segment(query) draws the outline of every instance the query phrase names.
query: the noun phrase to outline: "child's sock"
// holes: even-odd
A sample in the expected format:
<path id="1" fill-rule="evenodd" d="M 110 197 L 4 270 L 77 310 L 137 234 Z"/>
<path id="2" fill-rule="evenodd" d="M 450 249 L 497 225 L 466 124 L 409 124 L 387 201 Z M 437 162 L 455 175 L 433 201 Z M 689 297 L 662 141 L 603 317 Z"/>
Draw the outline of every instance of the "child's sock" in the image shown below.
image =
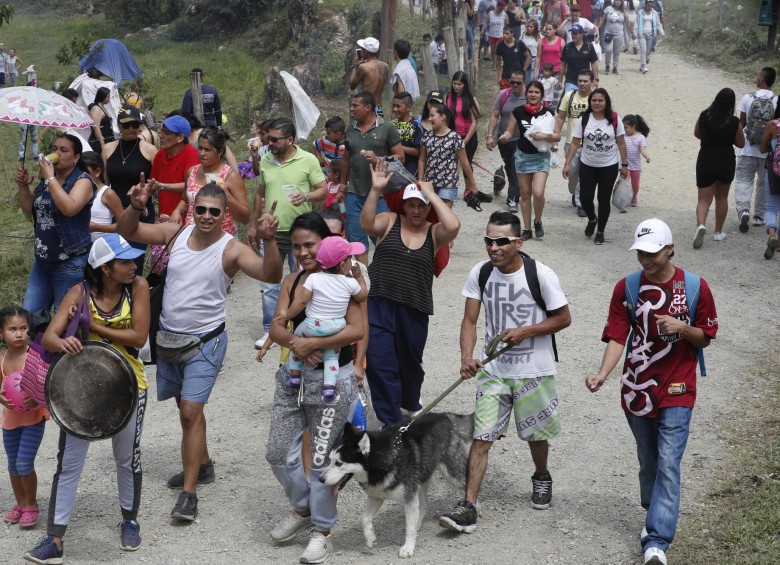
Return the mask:
<path id="1" fill-rule="evenodd" d="M 322 387 L 322 399 L 325 404 L 331 404 L 335 402 L 338 398 L 335 389 L 335 385 L 325 385 L 325 383 Z"/>

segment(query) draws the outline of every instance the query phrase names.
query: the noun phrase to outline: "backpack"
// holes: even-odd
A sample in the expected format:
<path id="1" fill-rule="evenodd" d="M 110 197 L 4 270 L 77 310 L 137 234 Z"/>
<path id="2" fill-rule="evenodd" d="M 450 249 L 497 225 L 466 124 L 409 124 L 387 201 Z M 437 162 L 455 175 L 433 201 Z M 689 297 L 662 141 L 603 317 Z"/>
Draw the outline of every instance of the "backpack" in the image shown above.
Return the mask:
<path id="1" fill-rule="evenodd" d="M 501 92 L 500 105 L 500 112 L 502 111 L 505 104 L 512 91 L 511 87 L 507 88 Z"/>
<path id="2" fill-rule="evenodd" d="M 635 313 L 637 305 L 640 286 L 641 271 L 637 271 L 630 274 L 626 277 L 625 290 L 626 305 L 628 307 L 632 324 L 632 328 L 627 343 L 632 343 L 634 334 L 633 325 L 635 318 Z M 686 299 L 686 304 L 688 309 L 689 325 L 693 325 L 699 296 L 700 284 L 700 277 L 695 274 L 684 270 L 684 280 Z M 698 360 L 701 376 L 703 377 L 707 376 L 703 353 L 703 348 L 696 346 L 695 349 Z M 627 347 L 626 359 L 630 351 Z"/>
<path id="3" fill-rule="evenodd" d="M 523 258 L 523 264 L 527 281 L 532 297 L 537 305 L 548 315 L 545 301 L 542 296 L 538 276 L 536 262 L 530 256 L 520 250 L 519 253 Z M 485 287 L 494 267 L 489 261 L 482 265 L 478 277 L 478 283 L 481 297 L 484 293 Z M 552 341 L 552 345 L 555 361 L 558 362 L 558 353 L 554 334 L 550 334 Z"/>
<path id="4" fill-rule="evenodd" d="M 586 111 L 581 114 L 583 135 L 592 112 Z M 615 133 L 615 138 L 617 138 L 618 115 L 616 112 L 612 112 L 611 122 Z"/>
<path id="5" fill-rule="evenodd" d="M 777 143 L 774 150 L 769 152 L 768 158 L 771 162 L 771 168 L 775 176 L 780 176 L 780 143 Z M 780 121 L 775 121 L 775 126 L 780 133 Z"/>
<path id="6" fill-rule="evenodd" d="M 771 96 L 767 97 L 759 97 L 757 92 L 750 94 L 753 99 L 746 115 L 746 120 L 745 135 L 751 145 L 759 145 L 762 136 L 767 123 L 773 119 L 774 111 L 775 110 Z"/>

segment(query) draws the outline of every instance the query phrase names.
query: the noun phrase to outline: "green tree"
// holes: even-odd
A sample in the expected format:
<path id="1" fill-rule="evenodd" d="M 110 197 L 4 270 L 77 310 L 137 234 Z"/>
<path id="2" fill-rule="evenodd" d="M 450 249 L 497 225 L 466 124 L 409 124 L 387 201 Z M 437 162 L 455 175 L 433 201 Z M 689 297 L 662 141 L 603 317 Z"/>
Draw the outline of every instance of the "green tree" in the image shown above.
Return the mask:
<path id="1" fill-rule="evenodd" d="M 9 25 L 14 14 L 14 10 L 13 6 L 9 5 L 0 6 L 0 27 L 4 24 Z"/>

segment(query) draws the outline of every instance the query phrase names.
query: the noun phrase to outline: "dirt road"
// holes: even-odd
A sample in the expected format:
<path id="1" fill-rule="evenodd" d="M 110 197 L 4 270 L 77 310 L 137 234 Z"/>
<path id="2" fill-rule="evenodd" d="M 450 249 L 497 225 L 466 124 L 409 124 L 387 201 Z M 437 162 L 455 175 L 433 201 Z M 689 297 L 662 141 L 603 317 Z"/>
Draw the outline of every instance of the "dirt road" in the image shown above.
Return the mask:
<path id="1" fill-rule="evenodd" d="M 532 466 L 527 447 L 514 434 L 494 445 L 481 496 L 483 515 L 474 534 L 454 536 L 438 527 L 436 518 L 463 495 L 441 484 L 430 491 L 429 506 L 412 563 L 610 564 L 640 563 L 639 533 L 644 523 L 639 501 L 635 447 L 619 404 L 617 375 L 613 375 L 599 394 L 589 394 L 582 383 L 586 372 L 597 368 L 604 348 L 599 340 L 613 284 L 623 275 L 639 266 L 629 249 L 636 224 L 654 215 L 669 222 L 677 243 L 675 263 L 706 277 L 715 295 L 721 327 L 718 340 L 705 353 L 710 376 L 701 380 L 689 445 L 683 463 L 683 518 L 694 508 L 696 496 L 729 448 L 720 437 L 720 425 L 735 426 L 745 417 L 739 400 L 758 396 L 760 386 L 749 377 L 755 355 L 768 345 L 763 329 L 777 322 L 766 305 L 766 281 L 775 279 L 779 263 L 762 259 L 765 237 L 760 227 L 740 235 L 733 212 L 726 223 L 727 240 L 712 242 L 712 211 L 704 248 L 693 251 L 695 190 L 694 167 L 699 142 L 691 135 L 696 117 L 721 87 L 730 86 L 740 95 L 754 88 L 747 82 L 736 84 L 720 74 L 662 52 L 652 58 L 649 75 L 638 74 L 638 56 L 624 55 L 621 77 L 604 76 L 601 84 L 610 91 L 618 114 L 641 113 L 653 129 L 648 141 L 653 163 L 644 167 L 639 207 L 611 217 L 603 247 L 583 237 L 584 220 L 577 217 L 559 170 L 553 170 L 548 185 L 544 241 L 528 241 L 525 250 L 557 271 L 570 302 L 573 324 L 558 336 L 562 437 L 551 445 L 550 468 L 554 481 L 552 509 L 537 512 L 529 506 Z M 95 443 L 88 459 L 65 547 L 67 563 L 295 563 L 308 538 L 303 534 L 283 547 L 272 544 L 268 531 L 288 512 L 287 503 L 264 458 L 273 391 L 272 364 L 258 365 L 253 359 L 260 312 L 258 284 L 241 277 L 229 297 L 228 323 L 230 342 L 227 363 L 207 409 L 211 453 L 216 462 L 218 481 L 199 490 L 201 517 L 188 526 L 171 525 L 168 514 L 178 495 L 164 486 L 166 478 L 179 470 L 179 425 L 174 403 L 150 402 L 143 438 L 144 489 L 140 517 L 144 546 L 134 554 L 118 550 L 120 516 L 109 442 Z M 432 399 L 457 376 L 458 328 L 464 302 L 460 294 L 468 269 L 485 256 L 480 237 L 494 204 L 479 215 L 458 202 L 456 210 L 464 223 L 449 267 L 434 286 L 436 313 L 431 322 L 426 363 L 425 398 Z M 358 523 L 365 496 L 354 482 L 340 495 L 340 520 L 332 535 L 336 550 L 329 563 L 398 563 L 397 550 L 403 542 L 402 508 L 388 502 L 375 521 L 378 540 L 374 550 L 366 550 Z M 43 523 L 31 533 L 5 526 L 0 547 L 3 562 L 14 562 L 43 535 L 56 451 L 57 427 L 50 423 L 38 460 Z M 468 381 L 445 400 L 440 408 L 465 413 L 473 409 L 474 383 Z M 499 154 L 481 149 L 476 159 L 490 170 L 499 165 Z M 10 508 L 12 499 L 7 481 L 3 480 L 0 508 Z M 487 190 L 489 178 L 477 171 L 477 179 Z M 682 547 L 669 555 L 684 562 Z"/>

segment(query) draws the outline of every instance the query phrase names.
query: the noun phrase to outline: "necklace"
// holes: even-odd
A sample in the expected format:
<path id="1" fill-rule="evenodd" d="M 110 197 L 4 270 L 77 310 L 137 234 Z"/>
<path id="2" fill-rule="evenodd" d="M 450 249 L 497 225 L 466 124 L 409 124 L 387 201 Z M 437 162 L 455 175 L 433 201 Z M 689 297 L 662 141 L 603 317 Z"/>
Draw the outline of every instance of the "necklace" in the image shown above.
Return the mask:
<path id="1" fill-rule="evenodd" d="M 126 165 L 126 162 L 130 157 L 133 153 L 140 143 L 140 139 L 136 139 L 136 143 L 130 151 L 127 156 L 124 155 L 123 148 L 123 140 L 120 140 L 119 146 L 120 150 L 120 154 L 122 159 L 122 166 Z"/>

